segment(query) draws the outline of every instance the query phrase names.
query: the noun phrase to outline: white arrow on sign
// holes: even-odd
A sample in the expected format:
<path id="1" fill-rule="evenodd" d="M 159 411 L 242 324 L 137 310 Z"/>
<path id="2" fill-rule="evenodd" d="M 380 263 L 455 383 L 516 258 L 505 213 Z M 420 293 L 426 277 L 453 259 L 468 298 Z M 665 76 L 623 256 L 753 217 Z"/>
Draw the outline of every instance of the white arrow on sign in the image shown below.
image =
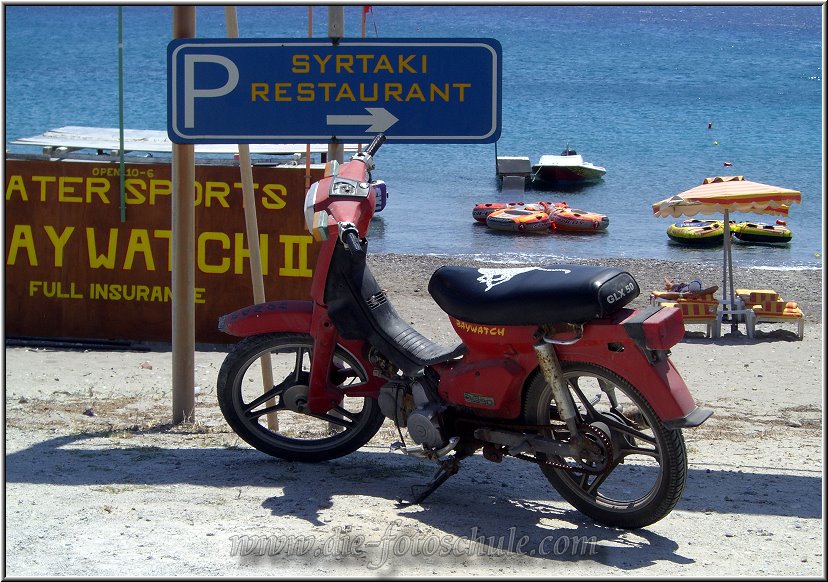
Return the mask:
<path id="1" fill-rule="evenodd" d="M 327 115 L 327 125 L 369 125 L 365 132 L 384 132 L 398 121 L 400 120 L 384 108 L 365 108 L 369 115 Z"/>

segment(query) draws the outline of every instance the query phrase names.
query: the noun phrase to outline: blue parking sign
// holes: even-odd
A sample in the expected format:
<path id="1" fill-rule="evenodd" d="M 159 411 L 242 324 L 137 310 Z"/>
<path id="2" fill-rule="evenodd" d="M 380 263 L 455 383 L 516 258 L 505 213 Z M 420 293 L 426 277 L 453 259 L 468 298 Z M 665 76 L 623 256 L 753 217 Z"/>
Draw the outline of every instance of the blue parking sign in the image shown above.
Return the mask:
<path id="1" fill-rule="evenodd" d="M 389 141 L 416 143 L 493 143 L 500 137 L 502 48 L 495 39 L 378 39 L 342 40 L 336 45 L 327 40 L 233 39 L 211 39 L 189 38 L 172 41 L 168 47 L 168 135 L 175 143 L 245 143 L 363 141 L 382 131 Z"/>

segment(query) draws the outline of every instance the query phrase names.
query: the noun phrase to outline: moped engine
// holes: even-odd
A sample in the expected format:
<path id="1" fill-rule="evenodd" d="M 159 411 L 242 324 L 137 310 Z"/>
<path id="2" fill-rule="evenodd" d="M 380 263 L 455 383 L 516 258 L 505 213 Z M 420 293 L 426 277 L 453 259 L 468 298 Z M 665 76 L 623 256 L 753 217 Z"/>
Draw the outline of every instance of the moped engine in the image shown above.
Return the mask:
<path id="1" fill-rule="evenodd" d="M 424 386 L 420 381 L 414 381 L 410 383 L 389 382 L 381 389 L 378 399 L 380 409 L 385 416 L 395 421 L 398 427 L 407 428 L 410 436 L 416 443 L 432 449 L 437 449 L 443 447 L 447 441 L 440 424 L 440 413 L 445 410 L 444 406 L 430 399 Z"/>

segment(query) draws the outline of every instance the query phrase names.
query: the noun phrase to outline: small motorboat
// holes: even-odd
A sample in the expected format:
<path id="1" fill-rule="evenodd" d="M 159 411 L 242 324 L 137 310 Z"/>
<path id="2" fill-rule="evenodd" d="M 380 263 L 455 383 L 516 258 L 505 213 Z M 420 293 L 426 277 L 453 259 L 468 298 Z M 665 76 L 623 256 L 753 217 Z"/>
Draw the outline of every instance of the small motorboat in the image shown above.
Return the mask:
<path id="1" fill-rule="evenodd" d="M 542 155 L 538 163 L 532 166 L 532 186 L 536 187 L 581 184 L 594 183 L 600 181 L 606 172 L 605 168 L 585 161 L 581 155 L 568 146 L 560 155 Z"/>
<path id="2" fill-rule="evenodd" d="M 723 244 L 724 238 L 724 225 L 723 221 L 717 220 L 695 219 L 690 219 L 682 222 L 678 222 L 669 226 L 667 230 L 667 234 L 670 239 L 675 242 L 687 245 L 696 246 L 715 246 Z"/>
<path id="3" fill-rule="evenodd" d="M 550 215 L 553 230 L 572 232 L 598 232 L 606 230 L 609 224 L 609 217 L 603 214 L 576 209 L 565 206 L 561 206 L 554 209 Z"/>
<path id="4" fill-rule="evenodd" d="M 550 228 L 550 219 L 547 205 L 545 209 L 527 209 L 525 206 L 521 208 L 507 208 L 496 210 L 488 215 L 486 219 L 486 225 L 490 228 L 497 230 L 522 233 L 537 232 L 548 232 Z"/>
<path id="5" fill-rule="evenodd" d="M 741 241 L 745 242 L 762 243 L 789 243 L 793 236 L 791 231 L 783 220 L 777 220 L 776 224 L 770 225 L 765 223 L 751 222 L 742 222 L 731 225 L 731 229 L 735 237 Z"/>

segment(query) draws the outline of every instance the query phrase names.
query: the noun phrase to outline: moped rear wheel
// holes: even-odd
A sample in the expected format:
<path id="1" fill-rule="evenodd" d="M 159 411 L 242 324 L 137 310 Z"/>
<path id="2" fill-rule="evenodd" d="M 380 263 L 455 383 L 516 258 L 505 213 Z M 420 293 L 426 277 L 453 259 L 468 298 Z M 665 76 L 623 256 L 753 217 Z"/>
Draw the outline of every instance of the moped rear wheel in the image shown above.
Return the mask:
<path id="1" fill-rule="evenodd" d="M 338 406 L 323 414 L 299 412 L 307 397 L 313 341 L 309 334 L 265 334 L 246 338 L 237 344 L 224 360 L 218 376 L 217 392 L 220 408 L 229 425 L 245 441 L 262 452 L 290 461 L 317 462 L 344 456 L 360 448 L 376 434 L 384 420 L 376 399 L 344 396 Z M 333 355 L 337 381 L 342 389 L 352 388 L 368 382 L 369 376 L 361 360 L 338 344 Z M 265 391 L 263 382 L 263 365 L 271 369 L 272 385 Z"/>
<path id="2" fill-rule="evenodd" d="M 569 393 L 576 407 L 578 423 L 603 431 L 611 444 L 609 458 L 605 460 L 604 469 L 594 474 L 558 468 L 550 464 L 541 464 L 542 472 L 563 498 L 583 513 L 600 522 L 614 527 L 637 528 L 649 525 L 663 518 L 673 509 L 683 493 L 687 477 L 687 461 L 685 444 L 680 430 L 666 428 L 637 389 L 607 369 L 587 363 L 561 362 Z M 527 424 L 561 424 L 551 388 L 538 372 L 528 387 L 524 404 L 524 419 Z M 556 456 L 548 458 L 540 453 L 535 456 L 540 460 L 573 465 L 572 460 Z M 568 436 L 568 432 L 555 430 L 561 439 Z"/>

